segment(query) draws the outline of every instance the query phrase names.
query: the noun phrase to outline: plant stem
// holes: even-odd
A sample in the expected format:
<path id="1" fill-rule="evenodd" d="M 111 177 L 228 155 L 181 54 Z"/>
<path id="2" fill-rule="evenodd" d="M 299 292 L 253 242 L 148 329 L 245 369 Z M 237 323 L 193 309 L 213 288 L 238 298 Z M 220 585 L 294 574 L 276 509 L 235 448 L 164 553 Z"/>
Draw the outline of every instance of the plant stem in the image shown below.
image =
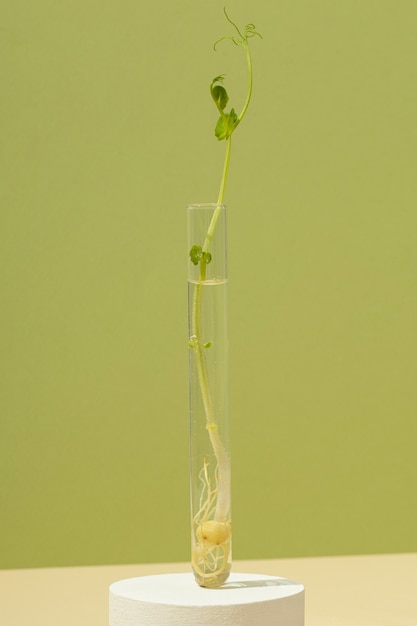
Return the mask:
<path id="1" fill-rule="evenodd" d="M 248 75 L 248 86 L 247 97 L 241 112 L 236 122 L 235 127 L 241 122 L 245 115 L 249 105 L 251 99 L 253 82 L 252 71 L 252 62 L 249 47 L 247 43 L 244 43 L 243 46 L 245 50 L 247 63 Z"/>
<path id="2" fill-rule="evenodd" d="M 222 176 L 217 202 L 217 206 L 209 226 L 203 247 L 203 252 L 208 252 L 214 233 L 222 204 L 223 205 L 230 163 L 231 143 L 232 136 L 230 134 L 226 141 L 226 151 Z M 245 115 L 251 99 L 253 83 L 252 63 L 249 46 L 246 41 L 242 44 L 244 48 L 246 56 L 248 73 L 248 87 L 246 100 L 241 112 L 236 121 L 234 128 L 241 122 Z"/>
<path id="3" fill-rule="evenodd" d="M 226 519 L 230 506 L 229 498 L 230 482 L 230 460 L 227 455 L 217 429 L 217 421 L 213 411 L 201 332 L 201 311 L 202 285 L 206 278 L 206 262 L 202 259 L 200 263 L 200 272 L 199 281 L 195 289 L 192 310 L 192 329 L 196 342 L 195 348 L 196 364 L 205 413 L 208 432 L 218 466 L 218 495 L 215 514 L 215 519 L 222 521 Z M 216 207 L 209 225 L 202 249 L 205 253 L 209 252 L 217 224 L 224 201 L 226 186 L 229 171 L 232 141 L 230 134 L 226 139 L 226 149 L 222 175 Z M 246 41 L 242 44 L 245 50 L 248 70 L 248 88 L 246 100 L 235 124 L 235 129 L 245 115 L 249 105 L 252 93 L 252 65 L 249 47 Z"/>
<path id="4" fill-rule="evenodd" d="M 225 133 L 218 132 L 219 121 L 215 131 L 217 138 L 227 141 L 222 174 L 216 206 L 211 217 L 201 250 L 203 254 L 199 261 L 198 279 L 195 284 L 191 312 L 191 320 L 192 347 L 194 352 L 195 364 L 206 421 L 206 426 L 216 464 L 214 470 L 216 486 L 212 488 L 212 483 L 207 472 L 206 459 L 204 463 L 206 480 L 207 498 L 206 502 L 200 503 L 200 509 L 193 519 L 194 529 L 193 541 L 196 541 L 196 549 L 193 553 L 193 565 L 202 581 L 209 586 L 217 586 L 225 580 L 224 574 L 229 560 L 230 550 L 230 497 L 231 475 L 230 460 L 225 444 L 220 435 L 218 427 L 220 421 L 216 415 L 211 392 L 208 368 L 203 340 L 202 315 L 203 285 L 207 284 L 207 265 L 211 259 L 210 251 L 219 218 L 224 207 L 224 200 L 230 165 L 231 147 L 231 135 L 246 114 L 252 96 L 252 62 L 248 42 L 248 38 L 258 34 L 252 24 L 247 25 L 243 35 L 224 10 L 227 19 L 237 30 L 239 37 L 225 37 L 244 48 L 248 72 L 248 83 L 246 99 L 238 117 L 232 108 L 229 114 L 223 112 L 229 98 L 224 88 L 214 84 L 222 81 L 222 77 L 217 77 L 211 84 L 211 93 L 220 114 Z M 203 534 L 203 527 L 208 522 L 215 525 L 209 527 L 222 535 L 216 535 L 217 540 L 212 542 L 209 547 L 200 539 Z M 201 549 L 207 558 L 213 559 L 209 565 L 200 566 L 202 555 Z"/>
<path id="5" fill-rule="evenodd" d="M 218 467 L 218 476 L 217 499 L 214 518 L 218 521 L 227 521 L 230 507 L 230 461 L 220 437 L 211 399 L 209 381 L 204 351 L 201 323 L 202 290 L 206 275 L 206 263 L 202 261 L 200 265 L 200 274 L 199 281 L 195 286 L 194 296 L 192 306 L 192 334 L 195 338 L 194 348 L 199 385 L 206 418 L 206 426 Z M 212 217 L 209 229 L 213 234 L 222 206 L 217 205 Z M 208 240 L 211 242 L 212 236 Z"/>
<path id="6" fill-rule="evenodd" d="M 217 205 L 209 226 L 202 250 L 204 252 L 208 252 L 215 230 L 220 213 L 221 208 L 223 205 L 226 186 L 230 163 L 231 145 L 231 136 L 229 136 L 226 141 L 226 150 L 222 178 L 217 201 Z M 200 269 L 200 279 L 203 267 L 201 264 Z M 204 268 L 205 270 L 205 263 Z"/>

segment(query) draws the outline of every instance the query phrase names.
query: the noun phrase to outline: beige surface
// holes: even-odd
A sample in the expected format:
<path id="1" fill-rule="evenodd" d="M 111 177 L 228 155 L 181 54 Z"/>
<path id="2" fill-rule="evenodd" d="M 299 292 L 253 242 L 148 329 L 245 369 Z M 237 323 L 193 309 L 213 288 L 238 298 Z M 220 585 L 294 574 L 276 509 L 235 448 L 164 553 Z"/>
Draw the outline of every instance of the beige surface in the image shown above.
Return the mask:
<path id="1" fill-rule="evenodd" d="M 291 578 L 303 583 L 306 589 L 306 626 L 417 626 L 417 554 L 390 555 L 251 561 L 239 561 L 234 564 L 235 571 L 276 575 Z M 108 587 L 112 582 L 123 578 L 160 573 L 189 571 L 189 564 L 177 564 L 135 565 L 0 571 L 0 625 L 5 626 L 104 626 L 108 623 Z"/>

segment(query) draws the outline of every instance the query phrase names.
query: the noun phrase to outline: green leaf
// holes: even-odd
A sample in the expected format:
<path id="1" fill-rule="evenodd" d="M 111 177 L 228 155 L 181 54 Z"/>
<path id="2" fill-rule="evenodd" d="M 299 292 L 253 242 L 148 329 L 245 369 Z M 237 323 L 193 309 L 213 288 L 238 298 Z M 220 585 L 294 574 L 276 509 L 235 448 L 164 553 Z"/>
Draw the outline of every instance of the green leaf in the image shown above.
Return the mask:
<path id="1" fill-rule="evenodd" d="M 202 258 L 203 258 L 204 254 L 202 250 L 202 247 L 198 245 L 193 245 L 189 253 L 191 261 L 194 265 L 198 265 L 198 264 Z"/>
<path id="2" fill-rule="evenodd" d="M 213 99 L 220 113 L 222 113 L 228 102 L 229 97 L 225 88 L 221 85 L 215 83 L 222 83 L 225 77 L 221 75 L 213 79 L 210 85 L 210 92 Z"/>
<path id="3" fill-rule="evenodd" d="M 194 244 L 191 249 L 189 253 L 191 261 L 194 265 L 198 265 L 201 262 L 205 262 L 203 263 L 208 264 L 212 261 L 212 256 L 210 252 L 204 252 L 200 245 Z"/>
<path id="4" fill-rule="evenodd" d="M 233 108 L 230 111 L 229 115 L 228 113 L 229 123 L 229 127 L 231 128 L 231 132 L 232 132 L 238 119 L 238 116 Z"/>
<path id="5" fill-rule="evenodd" d="M 215 135 L 219 141 L 225 139 L 227 135 L 227 122 L 224 118 L 220 117 L 217 122 L 215 129 Z"/>
<path id="6" fill-rule="evenodd" d="M 215 85 L 215 86 L 211 88 L 211 93 L 212 97 L 216 104 L 219 109 L 224 110 L 228 102 L 229 98 L 226 90 L 223 86 L 219 85 Z"/>
<path id="7" fill-rule="evenodd" d="M 231 113 L 225 114 L 218 119 L 215 129 L 215 135 L 219 141 L 228 138 L 232 133 L 235 127 L 238 117 L 233 108 L 230 112 Z"/>

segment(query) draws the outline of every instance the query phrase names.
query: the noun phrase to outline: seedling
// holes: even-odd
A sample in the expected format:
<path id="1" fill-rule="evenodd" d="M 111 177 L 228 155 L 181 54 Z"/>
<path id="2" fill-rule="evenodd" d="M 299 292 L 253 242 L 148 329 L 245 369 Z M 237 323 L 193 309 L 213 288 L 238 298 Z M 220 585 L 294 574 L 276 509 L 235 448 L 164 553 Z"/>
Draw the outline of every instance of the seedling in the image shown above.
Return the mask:
<path id="1" fill-rule="evenodd" d="M 252 63 L 248 40 L 255 36 L 260 36 L 253 24 L 248 24 L 242 32 L 224 10 L 227 21 L 234 29 L 234 36 L 224 36 L 214 44 L 214 50 L 224 40 L 230 40 L 237 46 L 243 49 L 246 58 L 248 81 L 246 100 L 238 115 L 233 107 L 226 111 L 230 99 L 224 85 L 224 75 L 218 75 L 210 82 L 210 94 L 219 114 L 215 129 L 215 135 L 219 141 L 225 141 L 225 156 L 219 191 L 214 211 L 202 242 L 194 243 L 189 251 L 190 261 L 198 270 L 198 278 L 194 281 L 190 305 L 190 332 L 189 347 L 192 352 L 193 366 L 197 373 L 198 385 L 205 417 L 205 425 L 211 448 L 215 466 L 206 457 L 201 460 L 202 465 L 199 477 L 199 505 L 194 513 L 192 523 L 192 566 L 198 585 L 209 587 L 218 587 L 227 579 L 230 570 L 231 538 L 230 461 L 226 445 L 219 428 L 219 417 L 216 413 L 217 408 L 212 401 L 212 384 L 207 365 L 206 354 L 215 347 L 212 341 L 203 336 L 202 327 L 203 287 L 207 288 L 208 282 L 207 278 L 208 266 L 215 261 L 213 257 L 212 242 L 223 207 L 231 156 L 232 136 L 246 114 L 252 96 Z"/>

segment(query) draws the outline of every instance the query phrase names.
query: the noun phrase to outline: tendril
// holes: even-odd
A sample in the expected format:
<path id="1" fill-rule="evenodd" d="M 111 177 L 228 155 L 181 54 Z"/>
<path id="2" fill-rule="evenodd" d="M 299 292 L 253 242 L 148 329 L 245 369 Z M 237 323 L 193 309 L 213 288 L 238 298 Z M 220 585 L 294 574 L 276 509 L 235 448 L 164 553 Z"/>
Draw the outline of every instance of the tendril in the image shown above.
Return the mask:
<path id="1" fill-rule="evenodd" d="M 247 24 L 244 29 L 244 35 L 240 30 L 236 24 L 231 20 L 224 7 L 224 13 L 228 21 L 236 30 L 239 36 L 240 37 L 232 36 L 225 36 L 221 38 L 214 43 L 214 49 L 216 50 L 217 45 L 224 40 L 228 40 L 232 41 L 235 45 L 240 46 L 246 45 L 248 39 L 258 35 L 262 40 L 262 36 L 257 32 L 254 24 L 252 23 Z"/>

